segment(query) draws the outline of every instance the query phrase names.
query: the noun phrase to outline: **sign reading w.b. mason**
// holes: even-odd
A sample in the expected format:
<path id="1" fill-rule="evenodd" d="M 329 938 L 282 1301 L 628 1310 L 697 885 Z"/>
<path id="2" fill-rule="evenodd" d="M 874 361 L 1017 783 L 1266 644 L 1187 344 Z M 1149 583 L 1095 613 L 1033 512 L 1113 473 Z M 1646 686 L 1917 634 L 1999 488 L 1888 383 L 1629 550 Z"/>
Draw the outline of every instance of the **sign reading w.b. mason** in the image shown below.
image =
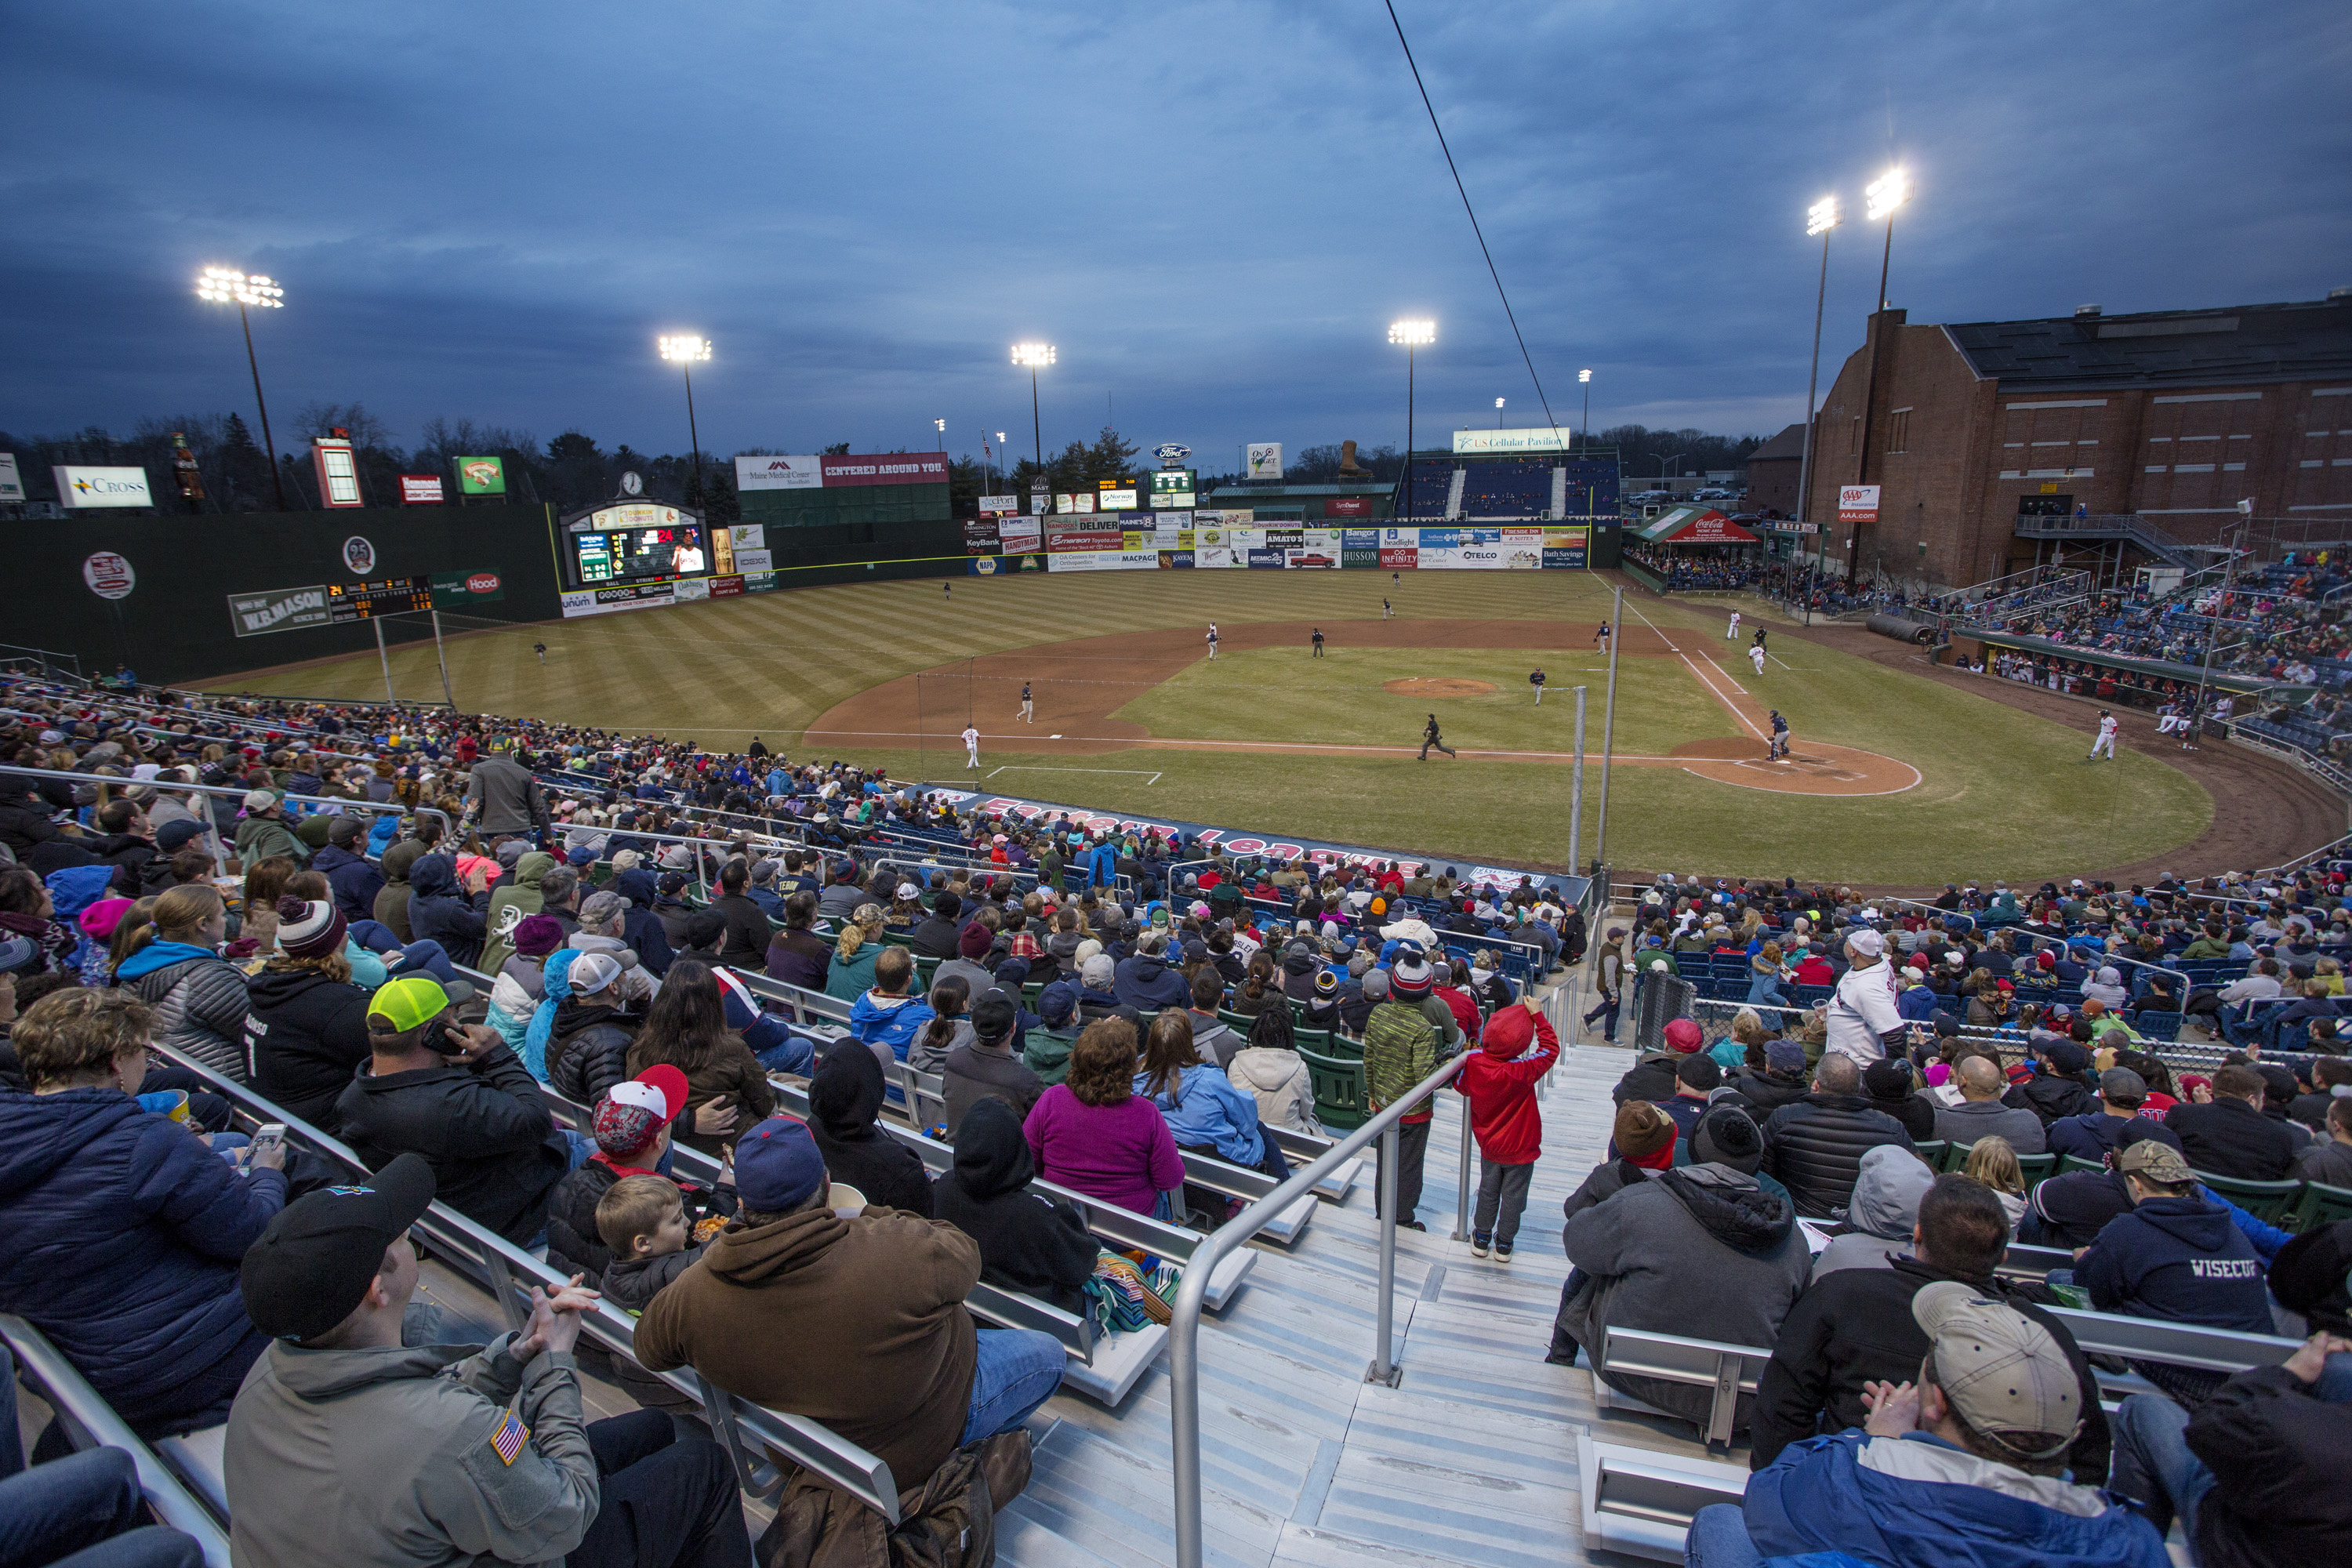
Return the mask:
<path id="1" fill-rule="evenodd" d="M 235 633 L 238 637 L 331 624 L 326 588 L 322 584 L 255 594 L 228 595 Z"/>

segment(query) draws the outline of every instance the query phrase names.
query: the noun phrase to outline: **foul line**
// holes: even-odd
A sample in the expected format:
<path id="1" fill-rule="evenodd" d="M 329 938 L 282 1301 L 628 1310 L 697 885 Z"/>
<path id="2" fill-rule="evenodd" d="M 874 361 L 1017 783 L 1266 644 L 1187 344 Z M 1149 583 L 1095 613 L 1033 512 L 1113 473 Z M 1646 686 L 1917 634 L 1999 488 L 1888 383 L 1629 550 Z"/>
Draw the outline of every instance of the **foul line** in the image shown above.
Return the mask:
<path id="1" fill-rule="evenodd" d="M 1163 773 L 1157 772 L 1146 773 L 1142 770 L 1115 770 L 1087 768 L 1007 764 L 996 768 L 983 777 L 992 778 L 1006 771 L 1034 771 L 1062 773 L 1106 773 L 1146 777 L 1147 786 L 1157 783 Z"/>
<path id="2" fill-rule="evenodd" d="M 1696 661 L 1693 660 L 1688 654 L 1677 654 L 1692 672 L 1728 710 L 1759 740 L 1767 739 L 1766 733 L 1756 722 L 1742 712 L 1726 693 L 1718 688 Z"/>

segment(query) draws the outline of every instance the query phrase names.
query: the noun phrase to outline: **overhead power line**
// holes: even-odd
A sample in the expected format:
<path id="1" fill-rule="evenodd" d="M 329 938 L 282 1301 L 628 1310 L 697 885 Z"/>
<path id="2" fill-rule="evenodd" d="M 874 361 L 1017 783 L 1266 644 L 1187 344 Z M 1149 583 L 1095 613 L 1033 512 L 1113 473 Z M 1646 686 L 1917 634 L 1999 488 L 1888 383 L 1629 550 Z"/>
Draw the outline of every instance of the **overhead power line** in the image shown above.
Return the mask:
<path id="1" fill-rule="evenodd" d="M 1464 205 L 1515 336 L 1544 410 L 1548 426 L 1556 432 L 1559 426 L 1549 409 L 1549 403 L 1500 277 L 1458 170 L 1406 39 L 1392 0 L 1384 0 L 1402 47 Z"/>

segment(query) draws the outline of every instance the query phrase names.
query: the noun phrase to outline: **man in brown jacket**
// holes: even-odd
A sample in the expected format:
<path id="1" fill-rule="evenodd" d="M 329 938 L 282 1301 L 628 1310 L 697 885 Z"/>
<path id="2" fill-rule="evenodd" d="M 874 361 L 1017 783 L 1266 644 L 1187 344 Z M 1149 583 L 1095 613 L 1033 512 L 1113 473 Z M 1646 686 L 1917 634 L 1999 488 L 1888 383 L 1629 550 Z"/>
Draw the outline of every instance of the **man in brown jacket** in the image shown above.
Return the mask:
<path id="1" fill-rule="evenodd" d="M 651 1300 L 635 1331 L 636 1357 L 652 1371 L 691 1365 L 730 1394 L 770 1408 L 810 1417 L 883 1459 L 902 1491 L 917 1490 L 961 1445 L 1018 1427 L 1059 1385 L 1064 1350 L 1052 1335 L 1024 1330 L 978 1331 L 961 1302 L 981 1277 L 978 1246 L 951 1225 L 877 1206 L 845 1218 L 829 1207 L 830 1185 L 819 1152 L 804 1124 L 778 1116 L 751 1128 L 735 1146 L 735 1180 L 741 1210 L 692 1267 Z"/>

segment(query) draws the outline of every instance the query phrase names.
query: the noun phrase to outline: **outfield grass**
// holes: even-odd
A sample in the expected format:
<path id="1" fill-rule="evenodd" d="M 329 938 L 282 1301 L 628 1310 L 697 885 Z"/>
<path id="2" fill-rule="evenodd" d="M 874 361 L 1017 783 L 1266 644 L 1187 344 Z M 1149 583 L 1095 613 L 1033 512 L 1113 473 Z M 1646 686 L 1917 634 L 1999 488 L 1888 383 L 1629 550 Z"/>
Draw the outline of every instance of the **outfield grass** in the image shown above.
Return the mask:
<path id="1" fill-rule="evenodd" d="M 1067 574 L 956 580 L 951 603 L 935 580 L 819 588 L 457 637 L 447 645 L 451 676 L 462 708 L 674 735 L 739 749 L 756 732 L 801 759 L 800 731 L 836 703 L 890 679 L 981 653 L 1134 628 L 1377 617 L 1383 593 L 1413 620 L 1601 619 L 1610 601 L 1605 579 L 1568 573 L 1430 573 L 1391 589 L 1384 573 Z M 1619 866 L 1927 886 L 1962 876 L 2039 879 L 2152 858 L 2200 834 L 2212 812 L 2203 789 L 2157 759 L 2127 751 L 2116 763 L 2084 764 L 2084 734 L 1942 684 L 1780 636 L 1762 679 L 1722 635 L 1726 605 L 1640 606 L 1665 635 L 1790 717 L 1799 737 L 1883 752 L 1920 769 L 1924 783 L 1903 795 L 1809 798 L 1740 788 L 1655 765 L 1612 771 L 1607 853 Z M 985 769 L 1013 767 L 982 787 L 1076 805 L 1479 859 L 1566 863 L 1569 771 L 1559 763 L 1331 757 L 1136 748 L 1086 757 L 1027 753 L 983 712 Z M 1125 712 L 1164 734 L 1220 739 L 1416 744 L 1422 715 L 1436 705 L 1452 743 L 1565 752 L 1574 712 L 1564 687 L 1592 686 L 1589 743 L 1599 751 L 1604 679 L 1592 655 L 1554 654 L 1544 664 L 1554 688 L 1538 714 L 1527 700 L 1530 655 L 1473 649 L 1337 649 L 1319 665 L 1302 649 L 1230 651 L 1127 705 Z M 1655 754 L 1679 741 L 1742 732 L 1675 658 L 1621 659 L 1617 749 Z M 373 651 L 344 661 L 215 685 L 320 697 L 382 697 Z M 961 749 L 829 748 L 823 753 L 942 780 L 964 778 Z M 1379 692 L 1383 679 L 1435 673 L 1493 680 L 1497 696 L 1435 703 Z M 404 698 L 440 697 L 430 644 L 394 652 L 395 687 Z M 1593 854 L 1599 806 L 1598 762 L 1588 772 L 1582 853 Z M 530 650 L 542 637 L 551 649 L 543 668 Z"/>

